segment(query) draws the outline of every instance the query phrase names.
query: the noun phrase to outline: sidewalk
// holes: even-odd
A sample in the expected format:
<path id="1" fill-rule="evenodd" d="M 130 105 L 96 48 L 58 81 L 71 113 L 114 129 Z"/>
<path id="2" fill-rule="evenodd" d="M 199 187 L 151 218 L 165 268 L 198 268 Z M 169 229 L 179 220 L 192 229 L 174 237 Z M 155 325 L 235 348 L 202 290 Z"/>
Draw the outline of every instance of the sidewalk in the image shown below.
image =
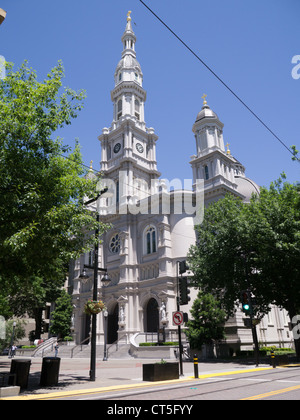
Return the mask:
<path id="1" fill-rule="evenodd" d="M 89 381 L 90 359 L 61 359 L 60 366 L 59 385 L 45 388 L 39 386 L 42 363 L 42 358 L 32 358 L 30 370 L 28 389 L 21 391 L 20 396 L 25 395 L 36 395 L 57 392 L 71 391 L 107 387 L 121 387 L 125 385 L 144 384 L 142 377 L 142 365 L 146 363 L 154 363 L 161 360 L 148 360 L 135 359 L 109 360 L 107 361 L 97 360 L 96 369 L 96 382 Z M 241 371 L 255 368 L 255 366 L 246 363 L 218 362 L 199 362 L 199 376 L 205 375 L 226 374 L 226 372 Z M 183 362 L 183 370 L 184 376 L 179 380 L 187 380 L 194 378 L 194 367 L 192 362 Z M 11 359 L 5 356 L 0 356 L 0 373 L 6 372 L 10 372 Z M 265 368 L 270 366 L 260 364 L 259 368 Z M 17 357 L 17 359 L 22 359 L 22 357 Z"/>

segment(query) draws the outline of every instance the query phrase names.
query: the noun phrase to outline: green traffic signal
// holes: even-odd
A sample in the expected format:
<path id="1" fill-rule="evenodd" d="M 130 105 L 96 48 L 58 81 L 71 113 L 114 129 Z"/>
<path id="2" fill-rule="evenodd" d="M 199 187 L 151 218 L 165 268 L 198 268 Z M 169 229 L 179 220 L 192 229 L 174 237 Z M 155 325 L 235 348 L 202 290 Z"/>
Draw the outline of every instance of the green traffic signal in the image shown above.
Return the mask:
<path id="1" fill-rule="evenodd" d="M 243 291 L 241 294 L 242 309 L 243 311 L 246 315 L 250 315 L 251 311 L 251 296 L 249 291 Z"/>

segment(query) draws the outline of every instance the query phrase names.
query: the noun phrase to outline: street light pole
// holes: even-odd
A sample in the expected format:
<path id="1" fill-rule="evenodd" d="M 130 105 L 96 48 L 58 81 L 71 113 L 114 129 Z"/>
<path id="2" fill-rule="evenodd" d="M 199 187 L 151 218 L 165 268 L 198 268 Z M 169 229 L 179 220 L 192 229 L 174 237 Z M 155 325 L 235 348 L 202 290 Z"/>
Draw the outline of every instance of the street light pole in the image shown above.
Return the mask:
<path id="1" fill-rule="evenodd" d="M 104 318 L 104 354 L 103 361 L 107 361 L 107 336 L 108 330 L 107 332 L 108 326 L 108 312 L 106 309 L 103 314 Z"/>
<path id="2" fill-rule="evenodd" d="M 91 350 L 90 373 L 90 381 L 96 381 L 96 339 L 97 319 L 97 315 L 92 313 L 92 323 L 91 346 Z M 99 236 L 99 214 L 97 211 L 97 226 L 95 232 L 96 241 L 95 245 L 94 266 L 94 274 L 93 295 L 93 300 L 95 301 L 97 300 L 98 278 L 98 268 Z"/>
<path id="3" fill-rule="evenodd" d="M 98 297 L 97 295 L 98 289 L 98 271 L 104 271 L 106 274 L 106 281 L 109 281 L 107 274 L 107 269 L 98 269 L 99 255 L 99 228 L 100 218 L 99 213 L 97 210 L 96 221 L 95 237 L 96 239 L 94 251 L 95 255 L 94 256 L 94 265 L 93 267 L 94 271 L 93 294 L 93 300 L 96 301 Z M 96 344 L 97 322 L 97 315 L 92 313 L 92 321 L 91 344 L 91 348 L 90 371 L 90 381 L 96 381 Z M 96 198 L 90 200 L 84 203 L 86 206 L 95 202 L 102 196 L 105 194 L 107 195 L 108 188 L 103 189 L 105 190 L 100 191 Z"/>
<path id="4" fill-rule="evenodd" d="M 179 362 L 180 372 L 180 376 L 183 376 L 183 352 L 181 336 L 181 327 L 182 326 L 178 325 L 178 331 L 179 349 Z M 180 310 L 180 306 L 179 287 L 179 278 L 180 270 L 179 266 L 180 262 L 178 260 L 177 262 L 177 268 L 178 266 L 177 275 L 177 309 L 178 313 Z"/>

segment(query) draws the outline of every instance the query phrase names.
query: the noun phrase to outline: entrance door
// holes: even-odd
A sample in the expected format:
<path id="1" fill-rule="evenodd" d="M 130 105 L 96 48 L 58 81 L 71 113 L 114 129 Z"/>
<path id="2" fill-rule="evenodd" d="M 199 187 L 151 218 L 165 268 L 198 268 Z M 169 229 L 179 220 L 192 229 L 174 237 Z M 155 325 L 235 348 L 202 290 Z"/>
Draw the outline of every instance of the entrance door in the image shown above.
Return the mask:
<path id="1" fill-rule="evenodd" d="M 146 332 L 158 332 L 159 322 L 159 317 L 158 304 L 156 300 L 157 299 L 151 298 L 148 302 L 146 309 Z"/>
<path id="2" fill-rule="evenodd" d="M 108 315 L 108 337 L 107 335 L 108 340 L 108 344 L 111 344 L 118 340 L 118 323 L 119 311 L 119 307 L 118 303 L 117 303 L 112 313 Z"/>

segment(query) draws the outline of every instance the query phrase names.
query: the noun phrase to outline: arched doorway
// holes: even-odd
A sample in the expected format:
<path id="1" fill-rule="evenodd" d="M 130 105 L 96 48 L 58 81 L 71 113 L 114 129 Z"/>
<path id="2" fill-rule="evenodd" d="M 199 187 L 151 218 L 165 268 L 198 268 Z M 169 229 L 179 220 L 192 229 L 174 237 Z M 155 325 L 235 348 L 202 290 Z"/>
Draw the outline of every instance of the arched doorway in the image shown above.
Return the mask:
<path id="1" fill-rule="evenodd" d="M 158 332 L 159 324 L 159 315 L 158 304 L 156 300 L 157 299 L 151 298 L 148 302 L 146 308 L 145 314 L 146 316 L 145 331 L 148 332 Z"/>
<path id="2" fill-rule="evenodd" d="M 107 336 L 108 344 L 111 344 L 118 340 L 118 331 L 119 325 L 118 327 L 119 309 L 119 304 L 117 303 L 114 308 L 113 312 L 108 315 L 108 329 Z"/>

